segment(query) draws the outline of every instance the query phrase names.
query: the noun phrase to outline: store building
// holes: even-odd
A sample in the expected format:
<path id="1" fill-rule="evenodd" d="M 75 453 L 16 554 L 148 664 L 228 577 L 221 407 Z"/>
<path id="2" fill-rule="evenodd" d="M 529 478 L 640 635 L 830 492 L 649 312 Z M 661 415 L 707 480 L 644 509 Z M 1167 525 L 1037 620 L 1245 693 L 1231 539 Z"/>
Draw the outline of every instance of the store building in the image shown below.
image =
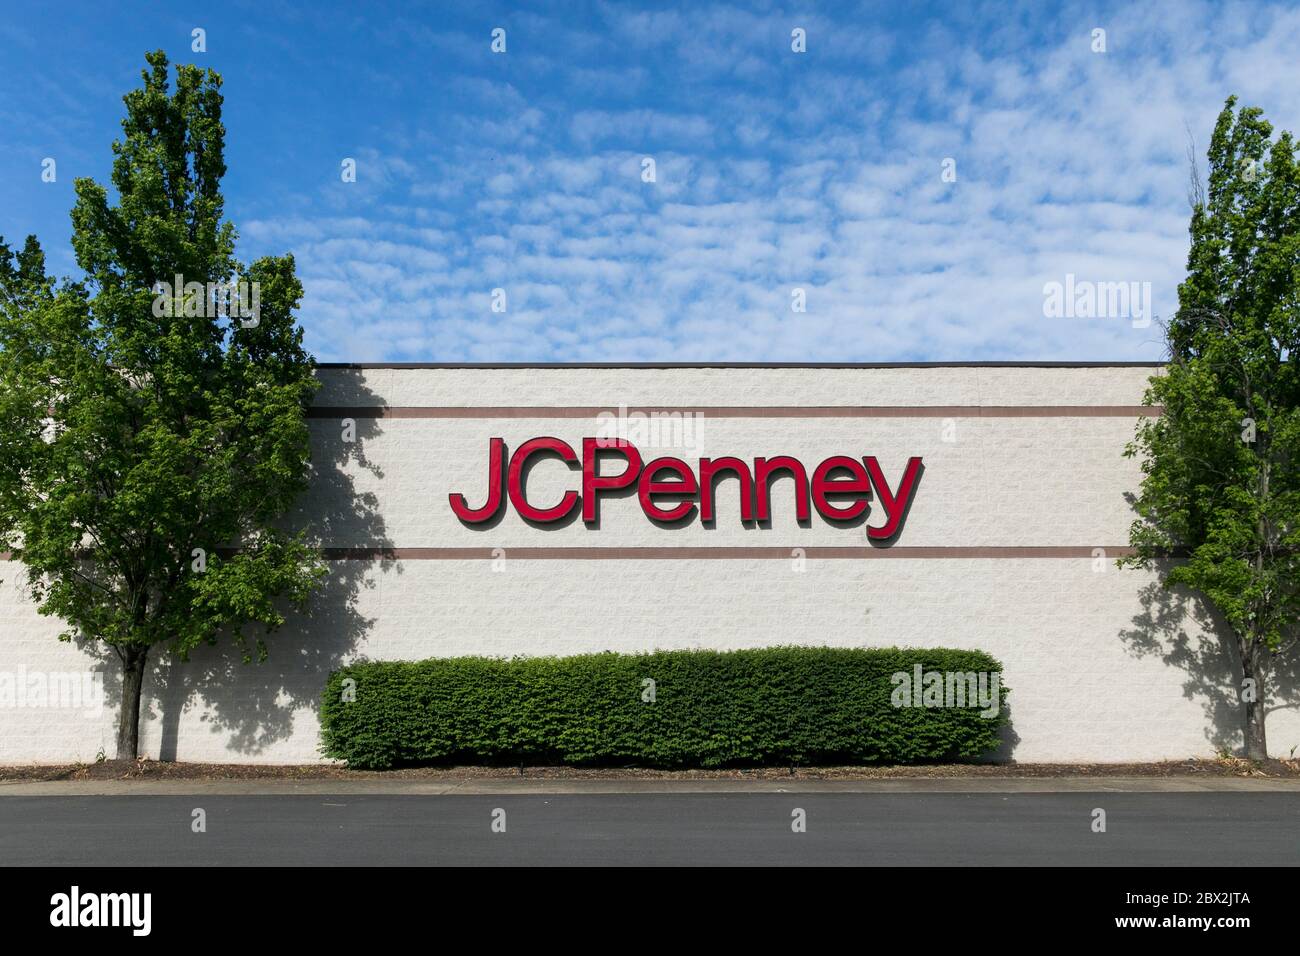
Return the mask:
<path id="1" fill-rule="evenodd" d="M 945 646 L 983 649 L 1003 661 L 1012 721 L 1002 756 L 1022 761 L 1136 761 L 1208 756 L 1240 742 L 1239 666 L 1191 603 L 1162 592 L 1151 574 L 1114 567 L 1126 547 L 1140 465 L 1121 454 L 1141 415 L 1144 387 L 1158 365 L 1039 363 L 853 366 L 324 366 L 312 421 L 316 477 L 296 519 L 318 530 L 332 573 L 311 611 L 271 638 L 269 662 L 244 666 L 230 645 L 198 651 L 187 665 L 163 657 L 148 684 L 141 748 L 151 756 L 196 761 L 286 763 L 319 760 L 316 706 L 328 672 L 346 661 L 464 655 L 549 655 L 691 647 L 736 648 L 788 643 L 842 646 Z M 42 707 L 30 693 L 0 704 L 0 763 L 90 760 L 114 749 L 118 675 L 112 660 L 55 640 L 58 623 L 39 616 L 21 593 L 19 565 L 0 563 L 3 669 L 14 683 L 44 674 L 48 698 Z M 1277 755 L 1300 743 L 1300 710 L 1281 706 L 1268 719 L 1269 748 Z M 1283 674 L 1270 699 L 1295 705 L 1295 680 Z M 64 697 L 79 680 L 83 707 Z"/>

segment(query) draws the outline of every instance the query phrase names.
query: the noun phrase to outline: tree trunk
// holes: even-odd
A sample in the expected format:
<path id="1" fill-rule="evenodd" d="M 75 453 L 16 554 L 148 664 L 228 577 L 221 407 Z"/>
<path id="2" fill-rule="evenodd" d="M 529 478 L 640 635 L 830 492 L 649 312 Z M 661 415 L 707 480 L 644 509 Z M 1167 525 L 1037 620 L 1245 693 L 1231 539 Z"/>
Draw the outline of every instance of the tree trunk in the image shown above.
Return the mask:
<path id="1" fill-rule="evenodd" d="M 1245 738 L 1247 758 L 1251 760 L 1264 760 L 1268 759 L 1265 726 L 1264 693 L 1262 668 L 1257 666 L 1253 641 L 1242 649 L 1243 674 L 1247 681 L 1253 681 L 1253 685 L 1247 684 L 1243 689 L 1250 687 L 1252 691 L 1244 700 L 1245 714 Z"/>
<path id="2" fill-rule="evenodd" d="M 117 759 L 135 759 L 138 755 L 140 706 L 142 687 L 148 653 L 147 646 L 127 644 L 123 647 L 120 654 L 123 666 L 123 678 L 116 753 Z"/>

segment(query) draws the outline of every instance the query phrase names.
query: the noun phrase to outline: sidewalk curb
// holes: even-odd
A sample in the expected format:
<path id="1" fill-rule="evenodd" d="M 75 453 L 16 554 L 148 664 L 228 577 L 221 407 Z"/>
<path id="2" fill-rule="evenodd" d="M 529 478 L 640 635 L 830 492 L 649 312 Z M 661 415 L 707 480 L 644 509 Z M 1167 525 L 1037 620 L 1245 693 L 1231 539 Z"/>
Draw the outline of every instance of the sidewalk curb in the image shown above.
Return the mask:
<path id="1" fill-rule="evenodd" d="M 165 796 L 200 795 L 258 796 L 306 795 L 406 796 L 481 795 L 587 795 L 761 793 L 947 793 L 951 794 L 1261 792 L 1300 792 L 1300 778 L 1113 777 L 1011 777 L 788 780 L 582 780 L 511 778 L 473 778 L 434 780 L 336 780 L 284 781 L 272 780 L 78 781 L 0 782 L 0 797 Z"/>

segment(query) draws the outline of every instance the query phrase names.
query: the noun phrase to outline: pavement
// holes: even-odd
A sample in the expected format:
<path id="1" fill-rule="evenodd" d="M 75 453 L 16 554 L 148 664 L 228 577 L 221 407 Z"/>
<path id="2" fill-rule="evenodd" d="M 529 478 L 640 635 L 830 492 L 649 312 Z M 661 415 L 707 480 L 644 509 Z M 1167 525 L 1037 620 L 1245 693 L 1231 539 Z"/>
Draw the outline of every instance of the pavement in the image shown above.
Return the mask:
<path id="1" fill-rule="evenodd" d="M 741 779 L 595 778 L 548 778 L 521 776 L 448 777 L 431 779 L 377 778 L 360 780 L 332 779 L 189 779 L 65 780 L 34 782 L 0 781 L 0 796 L 259 795 L 347 794 L 354 795 L 548 794 L 553 795 L 734 793 L 1107 793 L 1278 792 L 1300 794 L 1300 778 L 1262 777 L 1177 776 L 945 777 Z"/>
<path id="2" fill-rule="evenodd" d="M 308 865 L 936 865 L 1221 866 L 1300 865 L 1300 780 L 1247 778 L 1021 778 L 755 781 L 711 780 L 543 780 L 494 778 L 455 781 L 75 781 L 0 785 L 0 861 L 7 865 L 151 866 Z"/>

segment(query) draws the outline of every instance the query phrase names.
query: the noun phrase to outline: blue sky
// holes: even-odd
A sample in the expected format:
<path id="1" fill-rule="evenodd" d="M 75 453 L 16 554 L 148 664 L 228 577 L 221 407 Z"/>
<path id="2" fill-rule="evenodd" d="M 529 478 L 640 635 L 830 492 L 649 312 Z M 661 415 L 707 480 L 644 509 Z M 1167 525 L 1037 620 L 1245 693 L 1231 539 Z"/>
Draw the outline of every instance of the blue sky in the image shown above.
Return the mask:
<path id="1" fill-rule="evenodd" d="M 1137 328 L 1126 318 L 1045 318 L 1044 285 L 1052 281 L 1149 282 L 1156 316 L 1173 308 L 1187 249 L 1187 129 L 1203 154 L 1213 119 L 1229 92 L 1263 108 L 1275 127 L 1300 130 L 1300 10 L 1293 4 L 944 4 L 288 3 L 263 0 L 244 3 L 11 3 L 0 21 L 0 231 L 11 243 L 36 232 L 57 274 L 75 274 L 68 215 L 75 176 L 107 179 L 125 91 L 137 84 L 148 48 L 224 74 L 228 215 L 239 228 L 241 258 L 293 251 L 307 292 L 300 314 L 311 349 L 324 361 L 835 361 L 1160 359 L 1159 326 Z M 41 182 L 43 158 L 57 160 L 57 181 Z M 192 29 L 205 29 L 207 52 L 191 52 Z M 807 53 L 791 51 L 792 29 L 805 29 Z M 357 182 L 342 182 L 340 163 L 356 159 Z M 507 31 L 504 55 L 489 48 L 496 27 Z M 654 158 L 656 182 L 642 182 L 643 158 Z M 505 289 L 506 312 L 492 311 L 494 288 Z M 793 289 L 806 295 L 806 312 L 792 311 Z M 1106 52 L 1093 51 L 1097 28 L 1105 29 Z"/>

